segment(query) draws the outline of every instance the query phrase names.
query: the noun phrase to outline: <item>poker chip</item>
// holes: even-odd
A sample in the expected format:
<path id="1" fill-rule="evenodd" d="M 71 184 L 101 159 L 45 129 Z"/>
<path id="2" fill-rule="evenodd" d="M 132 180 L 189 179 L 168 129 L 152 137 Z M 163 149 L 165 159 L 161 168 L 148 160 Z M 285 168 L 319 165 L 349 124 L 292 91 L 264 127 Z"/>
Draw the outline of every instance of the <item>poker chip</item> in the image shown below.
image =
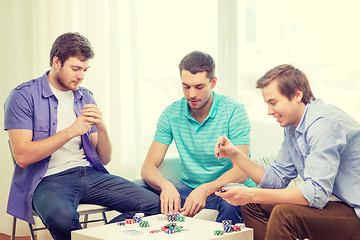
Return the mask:
<path id="1" fill-rule="evenodd" d="M 137 216 L 134 216 L 133 219 L 134 219 L 136 223 L 138 223 L 142 221 L 142 218 Z"/>
<path id="2" fill-rule="evenodd" d="M 170 228 L 166 226 L 162 226 L 161 229 L 161 231 L 165 231 Z"/>
<path id="3" fill-rule="evenodd" d="M 176 221 L 180 222 L 184 222 L 185 221 L 185 217 L 183 216 L 177 216 L 176 219 Z"/>
<path id="4" fill-rule="evenodd" d="M 167 216 L 163 215 L 159 215 L 161 216 L 158 216 L 158 220 L 162 221 L 167 220 Z"/>
<path id="5" fill-rule="evenodd" d="M 175 228 L 177 224 L 175 223 L 170 223 L 164 226 L 167 226 L 165 227 L 171 228 Z"/>
<path id="6" fill-rule="evenodd" d="M 172 234 L 176 232 L 175 229 L 170 228 L 166 230 L 165 233 L 168 234 Z"/>
<path id="7" fill-rule="evenodd" d="M 149 227 L 149 222 L 147 221 L 141 221 L 140 223 L 139 221 L 139 226 L 142 227 Z"/>
<path id="8" fill-rule="evenodd" d="M 117 224 L 118 226 L 122 226 L 126 225 L 126 222 L 124 221 L 119 222 Z"/>
<path id="9" fill-rule="evenodd" d="M 128 224 L 134 224 L 135 222 L 135 220 L 133 219 L 125 219 L 125 222 Z"/>
<path id="10" fill-rule="evenodd" d="M 225 225 L 224 227 L 224 231 L 225 233 L 229 233 L 233 231 L 233 227 L 230 225 Z"/>
<path id="11" fill-rule="evenodd" d="M 233 231 L 236 232 L 241 231 L 241 226 L 237 225 L 234 225 L 233 227 Z"/>
<path id="12" fill-rule="evenodd" d="M 215 232 L 214 230 L 214 235 L 223 235 L 224 233 L 224 231 L 220 230 L 216 230 Z"/>
<path id="13" fill-rule="evenodd" d="M 175 222 L 176 221 L 176 217 L 178 217 L 174 214 L 169 215 L 167 216 L 167 220 L 170 222 Z"/>
<path id="14" fill-rule="evenodd" d="M 149 233 L 157 233 L 161 231 L 159 230 L 153 230 L 149 231 Z"/>
<path id="15" fill-rule="evenodd" d="M 142 218 L 146 215 L 143 213 L 136 213 L 134 216 L 137 217 Z"/>
<path id="16" fill-rule="evenodd" d="M 246 229 L 245 228 L 245 224 L 243 223 L 239 223 L 235 224 L 235 226 L 239 226 L 241 229 L 242 230 Z"/>
<path id="17" fill-rule="evenodd" d="M 224 227 L 226 225 L 232 225 L 232 220 L 222 220 L 222 226 Z"/>

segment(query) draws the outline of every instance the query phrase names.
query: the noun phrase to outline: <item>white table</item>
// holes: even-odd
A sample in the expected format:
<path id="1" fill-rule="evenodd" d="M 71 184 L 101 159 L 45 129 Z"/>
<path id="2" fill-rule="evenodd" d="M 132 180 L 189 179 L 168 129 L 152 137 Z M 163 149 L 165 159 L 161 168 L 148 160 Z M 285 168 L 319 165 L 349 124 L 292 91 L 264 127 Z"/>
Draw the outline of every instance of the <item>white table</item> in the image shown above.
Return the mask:
<path id="1" fill-rule="evenodd" d="M 253 240 L 253 229 L 249 228 L 246 228 L 238 232 L 224 233 L 224 235 L 218 236 L 214 235 L 214 230 L 223 230 L 222 224 L 215 222 L 200 219 L 185 217 L 185 222 L 177 222 L 178 225 L 189 230 L 171 234 L 166 234 L 165 232 L 161 231 L 157 233 L 150 233 L 151 230 L 159 230 L 169 222 L 165 220 L 159 220 L 159 216 L 165 216 L 160 214 L 143 218 L 144 221 L 149 221 L 150 227 L 139 227 L 139 223 L 131 224 L 127 224 L 124 226 L 120 226 L 115 223 L 84 229 L 73 231 L 71 234 L 73 240 L 136 240 L 167 239 L 190 240 L 196 239 L 197 240 L 227 239 L 248 240 Z M 138 235 L 131 235 L 130 232 L 136 232 L 141 233 Z"/>

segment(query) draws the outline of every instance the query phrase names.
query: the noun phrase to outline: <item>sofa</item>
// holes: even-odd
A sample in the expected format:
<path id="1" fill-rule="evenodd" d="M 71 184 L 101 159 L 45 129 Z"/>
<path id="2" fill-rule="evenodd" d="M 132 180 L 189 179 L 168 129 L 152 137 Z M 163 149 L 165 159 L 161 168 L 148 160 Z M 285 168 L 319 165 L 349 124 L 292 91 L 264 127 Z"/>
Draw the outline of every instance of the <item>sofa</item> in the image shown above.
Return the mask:
<path id="1" fill-rule="evenodd" d="M 250 122 L 251 129 L 250 134 L 250 147 L 251 159 L 255 161 L 260 164 L 268 165 L 275 159 L 280 148 L 283 137 L 283 129 L 279 125 L 275 123 L 259 122 Z M 176 156 L 166 156 L 164 160 L 160 166 L 159 165 L 159 170 L 163 177 L 169 179 L 179 179 L 180 177 L 181 161 L 178 155 Z M 214 221 L 217 218 L 218 210 L 204 209 L 194 217 L 197 218 Z"/>

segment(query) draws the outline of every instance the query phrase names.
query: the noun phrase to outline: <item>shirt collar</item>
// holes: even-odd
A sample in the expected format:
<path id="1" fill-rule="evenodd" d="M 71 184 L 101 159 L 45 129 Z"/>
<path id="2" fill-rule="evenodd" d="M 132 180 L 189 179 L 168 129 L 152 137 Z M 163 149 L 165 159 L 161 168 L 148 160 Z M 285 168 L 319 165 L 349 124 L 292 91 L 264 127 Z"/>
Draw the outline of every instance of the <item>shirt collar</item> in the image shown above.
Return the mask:
<path id="1" fill-rule="evenodd" d="M 316 101 L 311 99 L 310 98 L 310 102 L 305 105 L 305 108 L 301 119 L 297 127 L 293 126 L 290 126 L 289 131 L 289 133 L 293 135 L 296 132 L 294 131 L 301 133 L 302 135 L 306 127 L 305 123 L 306 124 L 305 120 L 308 112 L 309 107 Z"/>
<path id="2" fill-rule="evenodd" d="M 217 107 L 219 103 L 219 98 L 218 94 L 216 94 L 213 90 L 213 98 L 211 107 L 208 115 L 204 122 L 210 117 L 213 118 L 216 116 L 217 111 L 218 107 Z M 184 110 L 185 116 L 189 119 L 195 119 L 191 116 L 190 109 L 189 105 L 184 96 L 185 108 L 185 112 Z"/>

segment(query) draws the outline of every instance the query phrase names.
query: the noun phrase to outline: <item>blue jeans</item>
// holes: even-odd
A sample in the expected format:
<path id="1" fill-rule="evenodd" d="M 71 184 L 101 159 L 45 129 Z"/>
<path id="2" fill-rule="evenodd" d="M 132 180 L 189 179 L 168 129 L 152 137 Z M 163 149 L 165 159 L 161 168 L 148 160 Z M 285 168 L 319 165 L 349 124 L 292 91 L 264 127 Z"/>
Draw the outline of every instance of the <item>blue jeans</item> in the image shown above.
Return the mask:
<path id="1" fill-rule="evenodd" d="M 147 215 L 151 215 L 160 213 L 160 203 L 159 196 L 145 189 L 140 187 L 134 183 L 118 176 L 103 173 L 96 170 L 91 167 L 77 167 L 44 178 L 37 187 L 34 193 L 33 200 L 33 207 L 45 225 L 49 230 L 54 239 L 71 239 L 71 230 L 81 229 L 77 209 L 79 203 L 88 204 L 95 204 L 104 206 L 122 213 L 112 221 L 120 221 L 128 218 L 132 218 L 136 212 L 141 212 Z"/>
<path id="2" fill-rule="evenodd" d="M 207 199 L 205 207 L 207 209 L 214 209 L 220 211 L 217 217 L 216 222 L 222 222 L 222 220 L 232 220 L 232 224 L 239 223 L 243 223 L 243 218 L 242 218 L 240 206 L 235 206 L 228 203 L 220 197 L 216 196 L 215 194 L 211 194 Z M 189 187 L 180 181 L 178 180 L 166 179 L 169 181 L 175 186 L 180 195 L 181 201 L 181 208 L 185 204 L 186 199 L 189 195 L 194 189 Z M 153 189 L 146 183 L 142 180 L 135 180 L 134 183 L 135 183 L 159 195 L 160 195 L 160 192 Z"/>

